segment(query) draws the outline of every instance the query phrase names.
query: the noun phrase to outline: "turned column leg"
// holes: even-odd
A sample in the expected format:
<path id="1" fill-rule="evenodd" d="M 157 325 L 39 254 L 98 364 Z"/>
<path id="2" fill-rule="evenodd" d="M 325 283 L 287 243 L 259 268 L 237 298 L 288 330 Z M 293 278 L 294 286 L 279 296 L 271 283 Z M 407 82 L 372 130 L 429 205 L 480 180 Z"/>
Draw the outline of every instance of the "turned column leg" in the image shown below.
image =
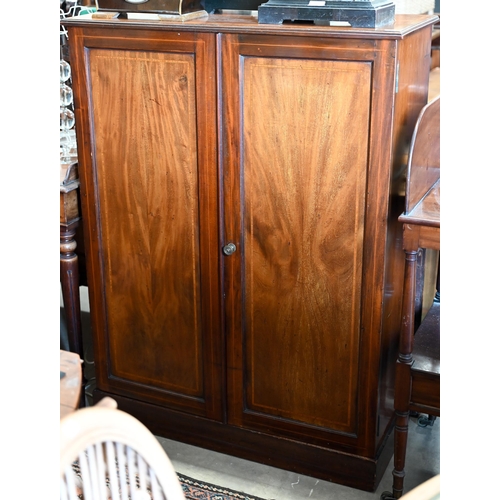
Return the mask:
<path id="1" fill-rule="evenodd" d="M 404 488 L 405 464 L 408 434 L 409 412 L 409 407 L 411 395 L 411 366 L 413 362 L 412 354 L 414 337 L 415 307 L 415 289 L 417 258 L 417 251 L 406 251 L 402 318 L 398 359 L 396 364 L 395 383 L 395 410 L 396 416 L 394 454 L 393 485 L 393 497 L 397 499 L 402 496 Z"/>
<path id="2" fill-rule="evenodd" d="M 84 359 L 84 353 L 82 336 L 80 304 L 78 262 L 78 258 L 75 252 L 77 245 L 75 239 L 76 230 L 78 221 L 68 225 L 60 224 L 60 276 L 64 306 L 66 316 L 69 346 L 71 352 L 77 353 L 83 361 Z M 85 406 L 85 394 L 84 392 L 86 381 L 84 374 L 84 365 L 82 365 L 82 375 L 81 406 Z"/>

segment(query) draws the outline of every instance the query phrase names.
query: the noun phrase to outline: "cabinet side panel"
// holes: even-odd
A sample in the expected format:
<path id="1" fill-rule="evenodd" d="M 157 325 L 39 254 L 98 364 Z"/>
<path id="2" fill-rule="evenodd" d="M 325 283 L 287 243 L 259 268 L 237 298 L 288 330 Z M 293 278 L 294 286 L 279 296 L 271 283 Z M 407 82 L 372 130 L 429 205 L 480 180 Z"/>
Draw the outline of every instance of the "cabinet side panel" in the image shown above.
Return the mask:
<path id="1" fill-rule="evenodd" d="M 393 163 L 391 175 L 391 186 L 388 211 L 388 224 L 386 248 L 385 277 L 382 341 L 383 345 L 379 381 L 380 402 L 379 411 L 378 441 L 383 442 L 386 432 L 391 429 L 390 425 L 394 414 L 394 389 L 395 367 L 397 357 L 401 322 L 401 315 L 404 275 L 404 254 L 402 240 L 402 225 L 397 219 L 405 209 L 405 188 L 409 145 L 420 111 L 427 102 L 431 55 L 432 25 L 411 34 L 397 44 L 397 58 L 399 65 L 398 91 L 395 95 L 394 116 Z"/>
<path id="2" fill-rule="evenodd" d="M 89 53 L 89 75 L 94 111 L 95 173 L 101 222 L 102 254 L 111 376 L 144 383 L 151 386 L 195 396 L 203 394 L 201 353 L 198 195 L 194 55 L 122 50 L 91 49 Z"/>
<path id="3" fill-rule="evenodd" d="M 244 61 L 243 98 L 243 124 L 244 274 L 244 303 L 246 363 L 246 407 L 250 411 L 346 432 L 355 432 L 358 382 L 363 241 L 370 109 L 371 64 L 363 62 L 246 57 Z"/>

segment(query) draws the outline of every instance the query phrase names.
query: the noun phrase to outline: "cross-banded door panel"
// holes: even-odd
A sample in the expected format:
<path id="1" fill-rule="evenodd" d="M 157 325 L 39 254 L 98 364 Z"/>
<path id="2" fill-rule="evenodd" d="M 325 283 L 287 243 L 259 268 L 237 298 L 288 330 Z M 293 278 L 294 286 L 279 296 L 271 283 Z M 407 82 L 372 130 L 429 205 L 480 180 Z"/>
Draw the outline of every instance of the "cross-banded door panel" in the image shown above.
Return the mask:
<path id="1" fill-rule="evenodd" d="M 208 254 L 217 250 L 217 221 L 210 217 L 216 210 L 215 126 L 207 127 L 208 113 L 199 109 L 200 92 L 215 102 L 215 85 L 205 72 L 214 70 L 212 66 L 201 66 L 207 51 L 213 51 L 213 37 L 179 47 L 178 38 L 170 46 L 163 36 L 161 51 L 135 50 L 132 40 L 129 48 L 90 48 L 87 58 L 95 151 L 93 163 L 94 191 L 100 214 L 99 248 L 105 318 L 101 327 L 106 330 L 106 345 L 99 343 L 108 359 L 108 373 L 100 375 L 100 388 L 141 397 L 199 414 L 221 419 L 221 399 L 220 358 L 220 329 L 217 304 L 218 284 L 218 264 Z M 216 299 L 205 292 L 215 287 Z"/>
<path id="2" fill-rule="evenodd" d="M 230 420 L 239 425 L 264 429 L 271 427 L 288 435 L 309 433 L 324 440 L 324 431 L 356 434 L 358 402 L 361 300 L 372 66 L 369 62 L 282 57 L 259 57 L 255 54 L 240 56 L 238 71 L 239 98 L 229 113 L 228 139 L 235 124 L 241 128 L 242 142 L 234 145 L 225 173 L 226 239 L 239 232 L 239 252 L 226 259 L 227 284 L 231 278 L 236 285 L 228 294 L 227 314 L 230 339 L 229 360 Z M 240 218 L 226 216 L 231 205 Z"/>

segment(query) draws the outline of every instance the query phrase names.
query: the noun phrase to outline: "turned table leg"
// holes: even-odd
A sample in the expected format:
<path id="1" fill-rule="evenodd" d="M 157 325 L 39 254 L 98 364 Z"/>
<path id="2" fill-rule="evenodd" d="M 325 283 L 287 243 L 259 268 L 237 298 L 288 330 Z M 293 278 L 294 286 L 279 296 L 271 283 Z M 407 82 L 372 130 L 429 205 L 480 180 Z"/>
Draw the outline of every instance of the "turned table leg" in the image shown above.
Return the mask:
<path id="1" fill-rule="evenodd" d="M 79 284 L 78 257 L 75 251 L 77 247 L 75 237 L 80 218 L 78 204 L 78 189 L 79 183 L 75 180 L 76 174 L 76 163 L 70 163 L 64 171 L 66 182 L 62 182 L 60 188 L 60 278 L 67 326 L 69 350 L 74 353 L 78 354 L 83 363 L 84 353 L 81 320 Z M 80 406 L 85 406 L 85 390 L 86 380 L 84 374 L 85 367 L 82 363 L 82 385 Z"/>
<path id="2" fill-rule="evenodd" d="M 76 229 L 78 225 L 78 220 L 68 225 L 60 224 L 60 278 L 67 326 L 69 349 L 70 351 L 79 355 L 81 360 L 84 361 L 84 352 L 82 336 L 79 285 L 78 258 L 75 252 L 77 245 L 75 239 Z M 82 363 L 82 383 L 80 403 L 80 407 L 85 406 L 85 391 L 86 379 L 84 375 L 84 363 Z"/>
<path id="3" fill-rule="evenodd" d="M 393 497 L 397 499 L 402 496 L 404 488 L 405 464 L 408 434 L 409 410 L 411 391 L 411 366 L 413 362 L 412 354 L 414 337 L 415 309 L 415 290 L 417 259 L 417 251 L 406 250 L 402 319 L 398 359 L 396 364 L 395 383 L 395 411 L 396 415 L 395 432 L 394 466 L 393 473 Z"/>
<path id="4" fill-rule="evenodd" d="M 70 351 L 79 354 L 83 360 L 83 348 L 81 324 L 79 286 L 78 263 L 78 258 L 75 252 L 77 244 L 74 238 L 76 233 L 76 229 L 78 222 L 68 226 L 60 225 L 60 277 L 63 297 L 64 307 L 66 315 L 69 345 Z"/>

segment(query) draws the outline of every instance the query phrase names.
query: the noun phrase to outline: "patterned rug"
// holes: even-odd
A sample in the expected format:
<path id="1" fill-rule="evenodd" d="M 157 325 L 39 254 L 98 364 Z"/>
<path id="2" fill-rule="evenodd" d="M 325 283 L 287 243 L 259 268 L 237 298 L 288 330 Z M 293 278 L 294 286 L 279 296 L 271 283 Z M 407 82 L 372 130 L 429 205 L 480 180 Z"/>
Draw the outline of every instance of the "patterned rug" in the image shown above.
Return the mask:
<path id="1" fill-rule="evenodd" d="M 236 491 L 226 488 L 197 480 L 181 474 L 177 472 L 186 500 L 263 500 L 263 499 L 241 492 Z"/>
<path id="2" fill-rule="evenodd" d="M 264 499 L 244 493 L 194 479 L 176 472 L 186 499 L 187 500 L 264 500 Z M 85 500 L 83 493 L 82 472 L 77 460 L 72 465 L 72 469 L 74 473 L 73 482 L 76 487 L 76 497 L 80 500 Z M 105 482 L 109 496 L 111 499 L 110 479 L 106 475 Z M 125 485 L 130 486 L 127 466 L 125 466 Z M 135 485 L 136 489 L 139 489 L 139 476 L 136 474 Z M 147 486 L 148 496 L 152 498 L 151 489 Z M 122 495 L 130 500 L 131 496 L 129 489 L 128 494 Z"/>

